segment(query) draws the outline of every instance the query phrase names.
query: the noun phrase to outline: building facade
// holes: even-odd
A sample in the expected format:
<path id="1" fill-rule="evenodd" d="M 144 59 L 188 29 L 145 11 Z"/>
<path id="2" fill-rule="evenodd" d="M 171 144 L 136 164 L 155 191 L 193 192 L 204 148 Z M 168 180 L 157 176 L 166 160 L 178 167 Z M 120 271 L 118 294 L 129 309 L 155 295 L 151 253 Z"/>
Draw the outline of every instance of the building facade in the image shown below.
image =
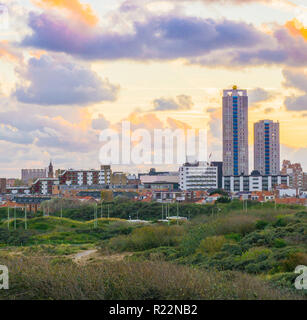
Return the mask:
<path id="1" fill-rule="evenodd" d="M 31 194 L 31 188 L 29 187 L 24 186 L 20 187 L 7 187 L 6 193 L 12 195 L 27 195 Z"/>
<path id="2" fill-rule="evenodd" d="M 121 172 L 113 172 L 111 178 L 111 184 L 115 186 L 124 186 L 128 184 L 128 182 L 127 175 L 125 173 Z"/>
<path id="3" fill-rule="evenodd" d="M 280 131 L 279 122 L 275 123 L 271 120 L 262 120 L 254 124 L 254 170 L 259 171 L 261 175 L 280 175 L 280 138 L 279 129 Z"/>
<path id="4" fill-rule="evenodd" d="M 188 190 L 197 190 L 218 189 L 218 168 L 214 166 L 210 166 L 207 162 L 196 162 L 194 163 L 186 163 L 180 167 L 179 172 L 180 189 L 185 191 Z"/>
<path id="5" fill-rule="evenodd" d="M 5 194 L 6 193 L 7 183 L 7 179 L 5 178 L 0 178 L 0 192 L 1 194 Z"/>
<path id="6" fill-rule="evenodd" d="M 300 163 L 293 163 L 293 164 L 288 160 L 284 160 L 282 165 L 281 174 L 290 176 L 290 187 L 293 188 L 298 189 L 302 189 L 303 187 L 303 185 L 304 173 Z"/>
<path id="7" fill-rule="evenodd" d="M 230 90 L 224 90 L 223 93 L 223 176 L 230 176 L 232 175 L 237 176 L 243 174 L 247 176 L 249 172 L 248 149 L 248 101 L 247 90 L 239 90 L 236 85 Z"/>
<path id="8" fill-rule="evenodd" d="M 59 174 L 59 181 L 60 185 L 77 186 L 82 186 L 105 185 L 111 185 L 111 174 L 112 174 L 110 166 L 101 166 L 101 170 L 76 170 L 72 169 L 66 170 Z"/>
<path id="9" fill-rule="evenodd" d="M 251 175 L 231 176 L 223 176 L 223 190 L 234 193 L 239 192 L 245 192 L 266 191 L 270 191 L 274 190 L 278 185 L 283 185 L 289 186 L 289 175 L 260 175 L 259 171 L 258 173 L 253 172 Z"/>
<path id="10" fill-rule="evenodd" d="M 222 184 L 223 170 L 223 162 L 221 161 L 212 161 L 211 164 L 211 166 L 217 167 L 218 173 L 218 187 L 219 189 L 222 188 Z"/>
<path id="11" fill-rule="evenodd" d="M 59 180 L 56 178 L 40 178 L 33 182 L 33 183 L 31 187 L 31 192 L 32 194 L 43 195 L 50 195 L 53 193 L 53 189 L 54 185 L 58 185 L 59 184 Z"/>
<path id="12" fill-rule="evenodd" d="M 33 181 L 39 178 L 46 178 L 47 176 L 47 174 L 46 169 L 22 169 L 21 172 L 21 180 L 26 183 L 27 183 L 31 180 Z"/>

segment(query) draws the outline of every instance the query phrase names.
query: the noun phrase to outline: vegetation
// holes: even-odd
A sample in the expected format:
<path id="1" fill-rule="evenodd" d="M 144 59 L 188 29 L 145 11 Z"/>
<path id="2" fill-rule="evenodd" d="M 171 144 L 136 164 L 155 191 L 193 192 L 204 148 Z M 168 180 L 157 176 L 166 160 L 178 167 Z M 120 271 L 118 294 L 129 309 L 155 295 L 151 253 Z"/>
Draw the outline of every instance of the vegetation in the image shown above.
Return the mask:
<path id="1" fill-rule="evenodd" d="M 7 210 L 0 209 L 0 264 L 9 265 L 11 289 L 7 292 L 0 292 L 0 298 L 21 299 L 302 299 L 307 298 L 307 292 L 296 290 L 293 283 L 297 276 L 294 272 L 296 265 L 307 265 L 307 213 L 305 208 L 297 206 L 275 206 L 270 203 L 263 204 L 248 202 L 248 211 L 243 211 L 242 203 L 235 201 L 210 205 L 180 204 L 180 216 L 191 217 L 188 221 L 166 223 L 158 222 L 161 217 L 161 203 L 141 203 L 122 200 L 113 202 L 109 218 L 106 217 L 106 205 L 102 204 L 102 218 L 99 204 L 97 212 L 97 220 L 93 220 L 94 207 L 86 205 L 74 208 L 66 208 L 62 210 L 63 218 L 59 217 L 60 213 L 56 208 L 52 216 L 29 215 L 25 222 L 23 210 L 16 210 L 16 221 L 12 212 L 8 221 Z M 94 258 L 89 259 L 85 264 L 76 263 L 74 259 L 76 254 L 88 249 L 99 249 Z M 141 219 L 153 220 L 148 224 L 134 223 L 122 219 L 136 216 L 136 212 Z M 177 205 L 171 205 L 170 215 L 176 215 Z"/>
<path id="2" fill-rule="evenodd" d="M 0 299 L 57 299 L 61 300 L 68 299 L 132 299 L 160 300 L 169 299 L 187 300 L 192 299 L 299 299 L 300 297 L 285 290 L 279 290 L 272 288 L 262 280 L 248 275 L 236 272 L 216 272 L 190 268 L 161 261 L 133 262 L 124 262 L 94 263 L 83 266 L 75 263 L 68 259 L 49 259 L 44 257 L 18 258 L 2 257 L 2 261 L 7 265 L 10 271 L 11 286 L 9 291 L 1 290 Z"/>

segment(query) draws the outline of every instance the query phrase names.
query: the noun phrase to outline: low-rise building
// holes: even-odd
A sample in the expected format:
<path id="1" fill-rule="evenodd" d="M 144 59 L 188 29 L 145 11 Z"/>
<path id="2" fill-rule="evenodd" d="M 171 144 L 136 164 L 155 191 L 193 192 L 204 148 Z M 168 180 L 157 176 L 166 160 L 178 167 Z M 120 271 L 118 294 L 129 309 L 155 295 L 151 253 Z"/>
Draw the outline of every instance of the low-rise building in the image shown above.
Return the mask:
<path id="1" fill-rule="evenodd" d="M 302 189 L 305 191 L 307 191 L 307 172 L 304 172 L 303 175 L 303 185 Z"/>
<path id="2" fill-rule="evenodd" d="M 7 189 L 7 179 L 5 178 L 0 178 L 0 192 L 1 194 L 5 194 L 7 192 L 6 187 Z"/>
<path id="3" fill-rule="evenodd" d="M 292 197 L 296 197 L 297 195 L 297 191 L 296 189 L 288 188 L 278 188 L 279 198 Z"/>
<path id="4" fill-rule="evenodd" d="M 27 186 L 22 186 L 18 187 L 8 187 L 6 188 L 6 192 L 7 194 L 16 195 L 29 195 L 31 192 L 31 188 Z"/>
<path id="5" fill-rule="evenodd" d="M 56 178 L 40 178 L 33 182 L 33 183 L 31 187 L 31 192 L 32 194 L 43 195 L 51 195 L 53 192 L 53 186 L 59 184 L 59 180 Z"/>
<path id="6" fill-rule="evenodd" d="M 127 175 L 125 173 L 121 172 L 113 172 L 111 179 L 111 184 L 114 186 L 126 186 L 128 183 Z"/>
<path id="7" fill-rule="evenodd" d="M 17 179 L 15 178 L 8 178 L 6 182 L 7 187 L 14 187 L 15 185 L 15 183 Z"/>
<path id="8" fill-rule="evenodd" d="M 253 193 L 252 191 L 250 197 L 247 198 L 254 201 L 265 202 L 274 201 L 276 197 L 274 192 L 268 191 L 254 191 Z"/>
<path id="9" fill-rule="evenodd" d="M 44 169 L 22 169 L 21 172 L 21 180 L 26 183 L 30 182 L 28 181 L 33 181 L 39 178 L 45 178 L 47 177 L 47 173 L 46 168 Z"/>
<path id="10" fill-rule="evenodd" d="M 266 175 L 262 176 L 259 172 L 253 171 L 251 175 L 247 176 L 243 175 L 239 176 L 223 176 L 223 190 L 230 192 L 242 192 L 265 191 L 270 191 L 274 190 L 278 185 L 283 185 L 289 186 L 289 175 L 280 175 L 274 176 Z"/>
<path id="11" fill-rule="evenodd" d="M 304 176 L 303 170 L 300 163 L 292 163 L 288 160 L 284 160 L 282 166 L 281 174 L 290 176 L 290 184 L 289 184 L 291 188 L 294 188 L 299 190 L 303 188 L 303 174 Z"/>
<path id="12" fill-rule="evenodd" d="M 180 167 L 179 171 L 180 179 L 180 190 L 199 190 L 218 189 L 218 168 L 209 164 L 210 163 L 197 161 L 193 163 L 186 163 Z"/>
<path id="13" fill-rule="evenodd" d="M 165 202 L 169 203 L 178 202 L 184 202 L 186 199 L 186 193 L 183 191 L 154 191 L 153 194 L 153 200 L 159 202 L 163 203 Z"/>
<path id="14" fill-rule="evenodd" d="M 100 170 L 91 169 L 89 170 L 79 170 L 69 169 L 59 174 L 59 181 L 60 185 L 77 186 L 82 186 L 105 185 L 111 185 L 111 170 L 110 166 L 101 166 Z"/>

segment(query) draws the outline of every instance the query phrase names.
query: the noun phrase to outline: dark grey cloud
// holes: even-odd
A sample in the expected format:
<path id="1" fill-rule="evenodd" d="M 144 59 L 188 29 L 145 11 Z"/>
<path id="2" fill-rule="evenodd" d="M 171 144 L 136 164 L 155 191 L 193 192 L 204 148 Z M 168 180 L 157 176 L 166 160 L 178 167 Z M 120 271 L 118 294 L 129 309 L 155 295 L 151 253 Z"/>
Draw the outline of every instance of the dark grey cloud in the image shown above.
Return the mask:
<path id="1" fill-rule="evenodd" d="M 70 61 L 62 55 L 54 56 L 44 55 L 39 58 L 31 58 L 26 67 L 18 70 L 21 80 L 14 93 L 18 101 L 29 104 L 48 105 L 87 105 L 91 103 L 95 103 L 105 101 L 115 101 L 119 90 L 119 87 L 110 83 L 108 79 L 103 80 L 94 72 L 82 65 Z"/>
<path id="2" fill-rule="evenodd" d="M 305 94 L 298 96 L 293 95 L 291 96 L 286 98 L 284 102 L 285 105 L 288 110 L 293 111 L 303 111 L 307 110 L 307 75 L 304 71 L 300 70 L 291 70 L 285 69 L 287 70 L 283 70 L 283 75 L 285 79 L 284 86 L 288 88 L 294 88 L 299 90 L 303 92 Z"/>
<path id="3" fill-rule="evenodd" d="M 192 108 L 194 104 L 191 97 L 186 95 L 180 95 L 175 98 L 176 99 L 170 98 L 163 98 L 155 99 L 153 102 L 154 107 L 154 111 L 176 110 L 188 110 Z"/>

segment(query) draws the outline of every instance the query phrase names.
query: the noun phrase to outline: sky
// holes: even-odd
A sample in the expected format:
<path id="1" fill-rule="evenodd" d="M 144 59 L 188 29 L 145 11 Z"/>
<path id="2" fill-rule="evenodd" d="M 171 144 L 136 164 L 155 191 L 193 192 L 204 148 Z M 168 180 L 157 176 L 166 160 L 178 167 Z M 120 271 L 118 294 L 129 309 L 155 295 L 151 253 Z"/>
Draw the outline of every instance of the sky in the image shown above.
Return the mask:
<path id="1" fill-rule="evenodd" d="M 236 85 L 241 89 L 247 89 L 249 97 L 249 123 L 250 169 L 253 170 L 253 123 L 259 120 L 268 119 L 280 122 L 281 148 L 281 158 L 301 163 L 307 172 L 307 5 L 305 0 L 115 0 L 109 1 L 87 0 L 3 0 L 0 4 L 0 176 L 5 177 L 20 177 L 20 168 L 45 168 L 52 158 L 55 168 L 96 168 L 100 167 L 99 152 L 102 144 L 99 140 L 100 131 L 109 128 L 118 129 L 123 120 L 130 120 L 134 129 L 141 128 L 150 130 L 158 128 L 208 129 L 208 148 L 213 160 L 222 160 L 222 90 Z M 146 170 L 151 166 L 140 165 L 131 167 L 115 166 L 115 170 L 138 172 Z M 176 166 L 164 166 L 164 169 L 176 169 Z"/>

